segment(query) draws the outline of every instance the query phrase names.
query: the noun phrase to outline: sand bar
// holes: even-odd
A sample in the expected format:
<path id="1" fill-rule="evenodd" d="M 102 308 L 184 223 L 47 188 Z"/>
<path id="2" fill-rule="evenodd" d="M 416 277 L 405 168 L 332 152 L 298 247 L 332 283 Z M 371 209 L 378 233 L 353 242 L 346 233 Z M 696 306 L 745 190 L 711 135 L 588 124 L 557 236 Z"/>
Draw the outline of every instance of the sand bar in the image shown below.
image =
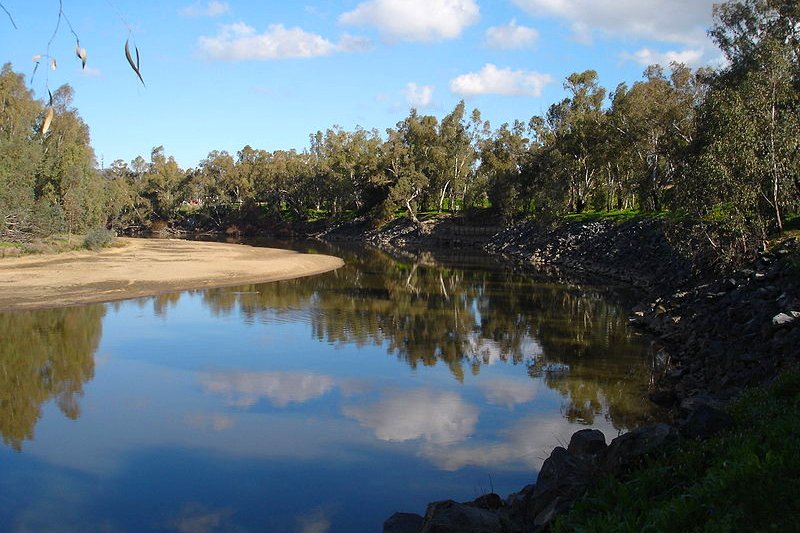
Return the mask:
<path id="1" fill-rule="evenodd" d="M 46 308 L 126 299 L 188 289 L 207 288 L 283 280 L 331 271 L 345 264 L 341 259 L 331 256 L 233 244 L 157 239 L 134 239 L 120 238 L 121 246 L 98 251 L 78 251 L 59 254 L 0 259 L 0 311 Z"/>

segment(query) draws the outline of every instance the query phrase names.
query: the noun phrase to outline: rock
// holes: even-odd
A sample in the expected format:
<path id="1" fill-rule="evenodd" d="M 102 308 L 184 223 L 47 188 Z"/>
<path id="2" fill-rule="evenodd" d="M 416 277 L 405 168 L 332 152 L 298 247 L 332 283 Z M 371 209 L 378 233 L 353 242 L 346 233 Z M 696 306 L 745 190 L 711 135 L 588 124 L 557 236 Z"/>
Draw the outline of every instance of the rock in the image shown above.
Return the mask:
<path id="1" fill-rule="evenodd" d="M 661 407 L 669 408 L 675 405 L 677 398 L 674 389 L 657 389 L 648 393 L 648 397 L 652 402 Z"/>
<path id="2" fill-rule="evenodd" d="M 630 432 L 615 438 L 608 447 L 605 454 L 605 468 L 610 472 L 615 473 L 626 470 L 644 458 L 652 455 L 665 449 L 675 443 L 678 439 L 678 432 L 676 428 L 668 424 L 660 423 L 639 427 Z"/>
<path id="3" fill-rule="evenodd" d="M 527 519 L 542 525 L 547 523 L 558 513 L 569 507 L 573 501 L 584 493 L 591 482 L 594 469 L 589 461 L 583 458 L 572 454 L 562 447 L 556 447 L 542 465 L 533 494 L 532 506 L 528 510 Z"/>
<path id="4" fill-rule="evenodd" d="M 782 313 L 775 315 L 772 319 L 772 325 L 776 327 L 781 327 L 790 325 L 798 319 L 795 315 L 793 314 L 797 312 L 792 312 L 792 314 Z"/>
<path id="5" fill-rule="evenodd" d="M 487 510 L 494 511 L 502 507 L 504 503 L 500 496 L 495 493 L 487 493 L 470 502 L 464 503 L 467 505 L 478 508 Z"/>
<path id="6" fill-rule="evenodd" d="M 424 521 L 423 517 L 417 514 L 411 513 L 402 513 L 398 512 L 393 514 L 390 518 L 385 521 L 383 525 L 383 533 L 419 533 L 422 529 Z"/>
<path id="7" fill-rule="evenodd" d="M 606 443 L 605 436 L 600 430 L 584 429 L 576 432 L 571 437 L 567 450 L 570 453 L 577 456 L 593 456 L 601 452 L 607 447 Z"/>
<path id="8" fill-rule="evenodd" d="M 432 502 L 428 505 L 421 533 L 498 533 L 502 531 L 502 527 L 499 515 L 493 512 L 464 504 L 458 503 L 452 500 Z"/>
<path id="9" fill-rule="evenodd" d="M 733 427 L 734 421 L 732 417 L 720 409 L 708 403 L 698 403 L 681 425 L 680 429 L 683 436 L 695 439 L 706 439 L 725 429 Z"/>

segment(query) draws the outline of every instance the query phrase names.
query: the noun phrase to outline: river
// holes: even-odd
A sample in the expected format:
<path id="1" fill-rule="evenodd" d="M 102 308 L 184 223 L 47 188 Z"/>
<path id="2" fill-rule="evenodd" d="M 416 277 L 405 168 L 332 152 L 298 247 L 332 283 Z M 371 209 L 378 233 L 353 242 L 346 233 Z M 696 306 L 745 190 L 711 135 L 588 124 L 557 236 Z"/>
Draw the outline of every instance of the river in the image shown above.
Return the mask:
<path id="1" fill-rule="evenodd" d="M 608 440 L 651 416 L 645 394 L 655 364 L 650 340 L 629 329 L 626 309 L 597 289 L 535 281 L 482 257 L 439 260 L 430 255 L 397 259 L 371 249 L 319 249 L 345 258 L 347 266 L 325 275 L 267 284 L 182 292 L 106 304 L 0 314 L 0 532 L 78 531 L 85 532 L 335 532 L 380 531 L 383 520 L 396 511 L 424 512 L 426 502 L 442 499 L 468 500 L 491 490 L 505 495 L 531 483 L 548 452 L 584 426 L 602 429 Z"/>

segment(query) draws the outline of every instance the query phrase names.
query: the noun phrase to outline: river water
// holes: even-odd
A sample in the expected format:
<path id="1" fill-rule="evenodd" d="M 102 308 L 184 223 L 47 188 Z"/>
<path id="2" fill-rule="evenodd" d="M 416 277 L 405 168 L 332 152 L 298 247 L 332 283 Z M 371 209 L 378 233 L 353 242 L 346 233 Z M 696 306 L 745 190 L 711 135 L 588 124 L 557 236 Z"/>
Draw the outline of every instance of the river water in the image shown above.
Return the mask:
<path id="1" fill-rule="evenodd" d="M 335 249 L 347 266 L 325 275 L 268 284 L 184 292 L 100 305 L 0 314 L 0 532 L 216 532 L 341 532 L 380 531 L 383 520 L 396 511 L 424 512 L 426 502 L 441 499 L 469 500 L 492 489 L 503 496 L 532 482 L 548 451 L 585 426 L 603 430 L 609 440 L 650 415 L 644 393 L 654 368 L 649 340 L 628 329 L 626 309 L 591 288 L 537 282 L 481 258 L 439 262 L 431 256 L 397 259 L 376 251 Z"/>

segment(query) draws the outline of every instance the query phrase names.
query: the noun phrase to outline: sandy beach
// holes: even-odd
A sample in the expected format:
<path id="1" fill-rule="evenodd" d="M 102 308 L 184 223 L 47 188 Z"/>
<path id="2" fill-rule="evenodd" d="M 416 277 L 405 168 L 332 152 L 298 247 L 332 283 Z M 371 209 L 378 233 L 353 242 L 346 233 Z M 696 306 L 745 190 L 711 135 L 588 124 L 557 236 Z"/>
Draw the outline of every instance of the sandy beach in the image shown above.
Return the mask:
<path id="1" fill-rule="evenodd" d="M 121 246 L 98 251 L 78 251 L 60 254 L 0 259 L 0 311 L 46 308 L 118 300 L 152 295 L 165 292 L 274 281 L 300 277 L 331 271 L 343 265 L 343 261 L 335 257 L 317 254 L 304 254 L 292 251 L 233 244 L 200 242 L 180 240 L 134 239 L 120 238 Z"/>

